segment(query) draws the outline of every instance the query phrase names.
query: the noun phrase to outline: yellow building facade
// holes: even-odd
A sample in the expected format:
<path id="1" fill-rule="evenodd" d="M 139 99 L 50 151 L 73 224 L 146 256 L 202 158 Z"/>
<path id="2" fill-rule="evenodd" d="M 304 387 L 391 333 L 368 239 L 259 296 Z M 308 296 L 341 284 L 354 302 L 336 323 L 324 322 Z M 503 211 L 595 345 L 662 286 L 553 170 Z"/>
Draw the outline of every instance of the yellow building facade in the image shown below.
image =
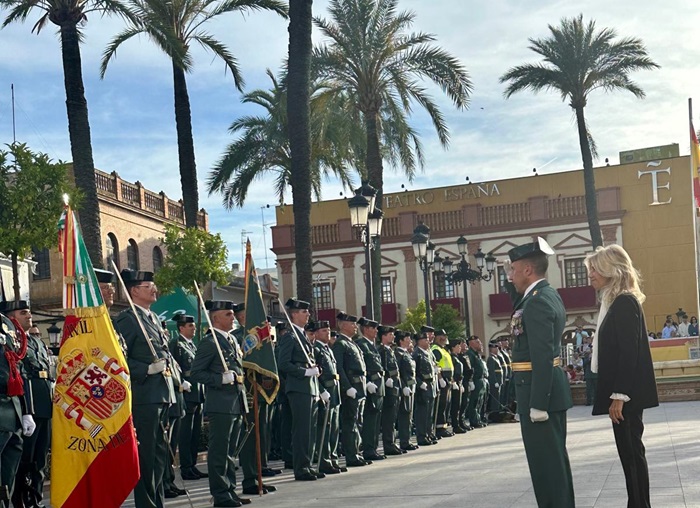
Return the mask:
<path id="1" fill-rule="evenodd" d="M 406 310 L 423 298 L 423 275 L 414 256 L 410 241 L 414 228 L 422 222 L 431 228 L 430 237 L 441 257 L 448 257 L 456 264 L 460 259 L 456 242 L 462 234 L 468 239 L 469 261 L 474 267 L 477 249 L 496 255 L 498 266 L 491 281 L 467 285 L 471 331 L 486 341 L 506 333 L 510 316 L 510 303 L 502 292 L 503 264 L 509 248 L 543 236 L 557 253 L 550 258 L 549 281 L 560 292 L 567 308 L 567 331 L 578 325 L 594 329 L 597 312 L 595 293 L 588 283 L 583 258 L 592 251 L 586 213 L 582 169 L 551 174 L 385 194 L 381 207 L 385 213 L 381 239 L 382 253 L 383 321 L 387 324 L 401 322 Z M 647 300 L 644 305 L 649 331 L 660 331 L 667 314 L 675 314 L 680 307 L 691 316 L 698 316 L 698 280 L 689 156 L 685 156 L 595 168 L 600 224 L 605 244 L 618 243 L 626 249 L 642 274 Z M 320 319 L 332 319 L 338 310 L 361 315 L 365 296 L 364 250 L 357 233 L 350 224 L 347 201 L 343 199 L 313 203 L 311 212 L 315 303 Z M 273 229 L 273 250 L 277 256 L 281 298 L 295 294 L 294 227 L 291 206 L 277 207 L 277 224 Z M 444 282 L 444 276 L 430 274 L 431 298 L 464 311 L 463 289 Z"/>

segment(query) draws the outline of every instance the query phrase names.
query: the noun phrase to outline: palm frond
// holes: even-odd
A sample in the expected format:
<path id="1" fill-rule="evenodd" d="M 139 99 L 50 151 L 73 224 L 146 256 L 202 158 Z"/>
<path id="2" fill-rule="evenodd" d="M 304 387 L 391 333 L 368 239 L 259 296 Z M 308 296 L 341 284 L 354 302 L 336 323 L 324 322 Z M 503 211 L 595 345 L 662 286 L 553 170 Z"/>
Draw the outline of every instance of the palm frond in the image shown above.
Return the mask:
<path id="1" fill-rule="evenodd" d="M 244 86 L 244 81 L 236 59 L 226 46 L 207 33 L 199 33 L 192 38 L 206 49 L 210 50 L 217 56 L 224 61 L 226 67 L 232 74 L 236 88 L 240 91 L 242 91 Z"/>

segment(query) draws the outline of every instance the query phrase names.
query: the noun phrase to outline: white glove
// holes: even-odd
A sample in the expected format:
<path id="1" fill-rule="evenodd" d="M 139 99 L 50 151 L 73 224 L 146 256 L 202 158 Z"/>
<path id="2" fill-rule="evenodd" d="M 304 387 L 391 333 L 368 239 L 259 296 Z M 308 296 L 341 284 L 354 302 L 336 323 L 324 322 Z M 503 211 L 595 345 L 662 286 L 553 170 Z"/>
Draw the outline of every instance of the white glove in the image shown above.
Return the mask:
<path id="1" fill-rule="evenodd" d="M 420 386 L 420 389 L 423 390 L 427 390 L 427 384 L 424 382 L 422 382 Z"/>
<path id="2" fill-rule="evenodd" d="M 227 371 L 223 373 L 222 378 L 222 383 L 223 385 L 232 384 L 234 383 L 235 377 L 234 373 L 231 371 Z"/>
<path id="3" fill-rule="evenodd" d="M 29 437 L 31 436 L 36 428 L 36 425 L 32 416 L 27 414 L 22 416 L 22 432 L 24 436 Z"/>
<path id="4" fill-rule="evenodd" d="M 326 404 L 328 403 L 331 397 L 330 393 L 328 391 L 324 390 L 320 395 L 321 400 Z"/>
<path id="5" fill-rule="evenodd" d="M 305 369 L 305 377 L 317 377 L 319 374 L 319 370 L 317 366 L 312 367 L 314 368 L 309 368 Z"/>
<path id="6" fill-rule="evenodd" d="M 367 392 L 371 394 L 375 394 L 377 390 L 377 385 L 370 381 L 371 382 L 367 382 L 366 387 Z"/>
<path id="7" fill-rule="evenodd" d="M 185 380 L 183 380 L 182 383 L 182 387 L 184 391 L 189 392 L 191 391 L 191 387 L 192 387 L 191 383 Z"/>
<path id="8" fill-rule="evenodd" d="M 451 388 L 452 390 L 456 390 L 459 389 L 459 385 L 455 382 L 452 382 L 451 384 Z"/>
<path id="9" fill-rule="evenodd" d="M 387 378 L 385 382 L 385 386 L 390 389 L 393 388 L 394 385 L 393 380 L 392 378 Z"/>
<path id="10" fill-rule="evenodd" d="M 412 393 L 410 388 L 408 387 L 404 387 L 402 391 L 404 396 L 410 396 L 411 394 Z"/>
<path id="11" fill-rule="evenodd" d="M 353 386 L 346 391 L 347 396 L 353 399 L 355 399 L 357 394 L 357 391 Z"/>
<path id="12" fill-rule="evenodd" d="M 149 365 L 147 373 L 150 375 L 162 373 L 165 370 L 166 364 L 164 359 L 159 359 Z"/>
<path id="13" fill-rule="evenodd" d="M 463 393 L 464 391 L 464 386 L 462 385 L 459 386 L 460 393 Z"/>
<path id="14" fill-rule="evenodd" d="M 544 422 L 548 420 L 549 418 L 548 412 L 546 411 L 539 410 L 534 408 L 530 408 L 530 418 L 533 423 L 540 422 Z"/>
<path id="15" fill-rule="evenodd" d="M 499 383 L 495 383 L 494 386 L 495 388 L 499 388 L 500 386 L 500 384 Z"/>
<path id="16" fill-rule="evenodd" d="M 441 389 L 445 388 L 447 384 L 445 380 L 442 378 L 440 378 L 439 381 L 439 385 Z"/>
<path id="17" fill-rule="evenodd" d="M 474 391 L 475 389 L 475 385 L 473 381 L 470 381 L 468 385 L 470 391 Z"/>

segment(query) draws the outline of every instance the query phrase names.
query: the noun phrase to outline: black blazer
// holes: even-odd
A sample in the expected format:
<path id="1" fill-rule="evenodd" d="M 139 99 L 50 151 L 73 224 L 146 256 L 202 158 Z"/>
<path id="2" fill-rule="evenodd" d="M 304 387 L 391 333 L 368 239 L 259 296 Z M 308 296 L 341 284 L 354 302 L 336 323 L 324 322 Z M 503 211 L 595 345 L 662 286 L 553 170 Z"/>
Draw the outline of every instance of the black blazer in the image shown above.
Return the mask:
<path id="1" fill-rule="evenodd" d="M 593 415 L 608 414 L 612 393 L 621 393 L 629 396 L 631 400 L 624 405 L 624 412 L 640 412 L 646 408 L 658 406 L 658 396 L 652 361 L 643 311 L 636 298 L 628 294 L 621 294 L 613 301 L 602 323 L 595 339 L 598 343 L 598 379 L 596 399 L 593 409 Z"/>

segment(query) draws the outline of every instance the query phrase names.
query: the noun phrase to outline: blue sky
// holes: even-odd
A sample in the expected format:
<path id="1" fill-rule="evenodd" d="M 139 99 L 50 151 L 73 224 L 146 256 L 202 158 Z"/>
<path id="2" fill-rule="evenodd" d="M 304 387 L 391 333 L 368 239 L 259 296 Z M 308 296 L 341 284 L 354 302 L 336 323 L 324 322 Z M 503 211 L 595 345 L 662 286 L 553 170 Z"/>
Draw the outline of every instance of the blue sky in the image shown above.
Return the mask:
<path id="1" fill-rule="evenodd" d="M 700 94 L 700 44 L 697 27 L 700 23 L 700 3 L 689 0 L 639 3 L 630 0 L 602 1 L 501 0 L 470 3 L 447 0 L 399 0 L 399 8 L 416 12 L 415 30 L 436 34 L 438 44 L 462 60 L 475 86 L 469 110 L 457 112 L 437 88 L 431 87 L 452 131 L 449 151 L 442 150 L 426 116 L 417 110 L 412 123 L 421 132 L 426 152 L 426 168 L 410 185 L 400 173 L 386 169 L 385 192 L 398 191 L 402 183 L 413 189 L 463 183 L 468 175 L 473 182 L 528 175 L 537 166 L 540 174 L 582 167 L 572 110 L 554 93 L 522 93 L 506 101 L 497 78 L 513 65 L 538 60 L 527 47 L 529 37 L 547 36 L 547 25 L 582 12 L 586 19 L 595 18 L 599 27 L 614 27 L 619 35 L 641 37 L 661 70 L 637 73 L 632 77 L 648 94 L 644 101 L 629 94 L 596 92 L 585 111 L 599 150 L 601 166 L 606 157 L 617 164 L 618 151 L 677 142 L 683 155 L 688 153 L 687 98 L 696 93 L 695 122 L 699 128 Z M 149 190 L 164 191 L 172 200 L 181 198 L 173 108 L 171 67 L 167 58 L 145 37 L 133 39 L 120 48 L 103 81 L 99 79 L 99 62 L 105 46 L 123 27 L 122 20 L 93 15 L 88 19 L 82 51 L 84 81 L 89 108 L 95 164 L 100 170 L 118 172 L 125 180 L 142 182 Z M 40 14 L 36 12 L 22 25 L 12 25 L 0 31 L 0 144 L 12 142 L 10 84 L 15 84 L 17 139 L 55 159 L 70 160 L 60 46 L 53 24 L 36 36 L 29 31 Z M 240 104 L 240 96 L 222 62 L 194 47 L 195 66 L 188 79 L 202 205 L 209 212 L 211 229 L 226 238 L 231 262 L 241 261 L 241 230 L 249 232 L 259 268 L 264 266 L 261 207 L 276 204 L 264 180 L 256 183 L 243 209 L 224 211 L 217 196 L 207 196 L 203 186 L 210 169 L 232 138 L 226 130 L 234 119 L 260 110 Z M 287 53 L 287 22 L 268 12 L 248 15 L 226 14 L 208 26 L 208 31 L 227 45 L 239 61 L 248 90 L 268 86 L 267 67 L 276 72 Z M 336 198 L 341 188 L 334 180 L 324 186 L 324 198 Z M 327 0 L 314 1 L 314 15 L 326 17 Z M 263 208 L 265 224 L 274 223 L 274 209 Z M 266 244 L 272 245 L 268 225 Z"/>

